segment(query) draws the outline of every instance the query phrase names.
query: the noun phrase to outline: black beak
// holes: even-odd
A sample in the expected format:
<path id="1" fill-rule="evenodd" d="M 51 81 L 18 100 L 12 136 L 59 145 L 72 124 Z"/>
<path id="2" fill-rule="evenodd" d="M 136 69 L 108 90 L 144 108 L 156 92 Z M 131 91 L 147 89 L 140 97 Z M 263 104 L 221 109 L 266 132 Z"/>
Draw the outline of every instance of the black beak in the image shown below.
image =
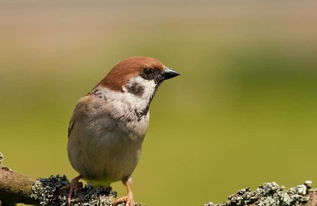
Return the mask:
<path id="1" fill-rule="evenodd" d="M 176 76 L 180 75 L 180 74 L 173 70 L 167 67 L 165 67 L 165 68 L 161 75 L 162 75 L 162 76 L 164 80 L 176 77 Z"/>

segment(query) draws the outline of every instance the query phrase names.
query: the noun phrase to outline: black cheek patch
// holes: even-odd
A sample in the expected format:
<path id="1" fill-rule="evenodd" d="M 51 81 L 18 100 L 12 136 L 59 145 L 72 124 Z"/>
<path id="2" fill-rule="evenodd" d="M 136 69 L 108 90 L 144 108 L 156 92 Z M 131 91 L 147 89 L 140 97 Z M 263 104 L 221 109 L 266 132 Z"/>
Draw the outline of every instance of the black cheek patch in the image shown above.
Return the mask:
<path id="1" fill-rule="evenodd" d="M 144 91 L 144 87 L 136 83 L 133 83 L 131 86 L 127 87 L 127 91 L 130 93 L 140 97 L 143 95 Z"/>

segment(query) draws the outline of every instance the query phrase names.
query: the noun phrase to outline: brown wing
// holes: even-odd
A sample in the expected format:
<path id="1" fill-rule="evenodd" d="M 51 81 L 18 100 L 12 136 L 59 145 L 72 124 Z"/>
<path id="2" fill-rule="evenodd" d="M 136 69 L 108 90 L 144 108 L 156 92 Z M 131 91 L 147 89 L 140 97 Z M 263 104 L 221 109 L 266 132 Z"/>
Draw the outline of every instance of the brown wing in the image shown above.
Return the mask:
<path id="1" fill-rule="evenodd" d="M 79 100 L 74 110 L 71 118 L 69 122 L 68 129 L 68 138 L 69 138 L 72 131 L 76 122 L 76 119 L 81 118 L 85 110 L 85 105 L 89 103 L 91 96 L 88 94 L 89 95 L 85 96 Z"/>
<path id="2" fill-rule="evenodd" d="M 74 126 L 75 122 L 74 118 L 72 117 L 69 123 L 68 128 L 68 139 L 69 137 L 71 132 Z"/>

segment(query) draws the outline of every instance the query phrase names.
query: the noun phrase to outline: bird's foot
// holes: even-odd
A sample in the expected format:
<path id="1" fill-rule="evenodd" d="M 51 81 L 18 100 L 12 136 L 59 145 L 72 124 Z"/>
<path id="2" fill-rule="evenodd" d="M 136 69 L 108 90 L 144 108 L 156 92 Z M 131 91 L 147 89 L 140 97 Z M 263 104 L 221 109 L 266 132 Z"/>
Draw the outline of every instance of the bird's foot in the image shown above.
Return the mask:
<path id="1" fill-rule="evenodd" d="M 67 200 L 68 206 L 70 206 L 72 198 L 72 197 L 77 196 L 77 194 L 80 188 L 82 188 L 83 184 L 78 180 L 82 178 L 82 176 L 80 175 L 71 180 L 70 184 L 62 187 L 61 186 L 60 190 L 69 190 L 68 193 Z"/>
<path id="2" fill-rule="evenodd" d="M 132 195 L 129 195 L 119 198 L 112 203 L 113 206 L 115 206 L 121 203 L 125 202 L 125 206 L 134 206 L 135 204 L 134 200 L 133 199 Z"/>

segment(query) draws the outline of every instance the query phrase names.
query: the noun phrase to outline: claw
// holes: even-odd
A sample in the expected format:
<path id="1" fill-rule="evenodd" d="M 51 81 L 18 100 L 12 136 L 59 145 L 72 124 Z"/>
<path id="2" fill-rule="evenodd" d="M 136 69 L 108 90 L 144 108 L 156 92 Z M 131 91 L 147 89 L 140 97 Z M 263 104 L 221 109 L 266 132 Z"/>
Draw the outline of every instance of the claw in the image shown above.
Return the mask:
<path id="1" fill-rule="evenodd" d="M 112 203 L 113 206 L 115 206 L 121 203 L 125 202 L 125 206 L 134 206 L 135 204 L 134 200 L 133 199 L 133 194 L 131 188 L 132 180 L 133 179 L 129 178 L 125 181 L 123 181 L 123 184 L 126 186 L 127 190 L 127 196 L 126 196 L 119 198 Z"/>
<path id="2" fill-rule="evenodd" d="M 119 198 L 112 203 L 113 206 L 115 206 L 121 203 L 125 202 L 125 206 L 134 206 L 135 204 L 135 203 L 132 196 L 126 195 L 128 196 L 126 196 Z"/>

